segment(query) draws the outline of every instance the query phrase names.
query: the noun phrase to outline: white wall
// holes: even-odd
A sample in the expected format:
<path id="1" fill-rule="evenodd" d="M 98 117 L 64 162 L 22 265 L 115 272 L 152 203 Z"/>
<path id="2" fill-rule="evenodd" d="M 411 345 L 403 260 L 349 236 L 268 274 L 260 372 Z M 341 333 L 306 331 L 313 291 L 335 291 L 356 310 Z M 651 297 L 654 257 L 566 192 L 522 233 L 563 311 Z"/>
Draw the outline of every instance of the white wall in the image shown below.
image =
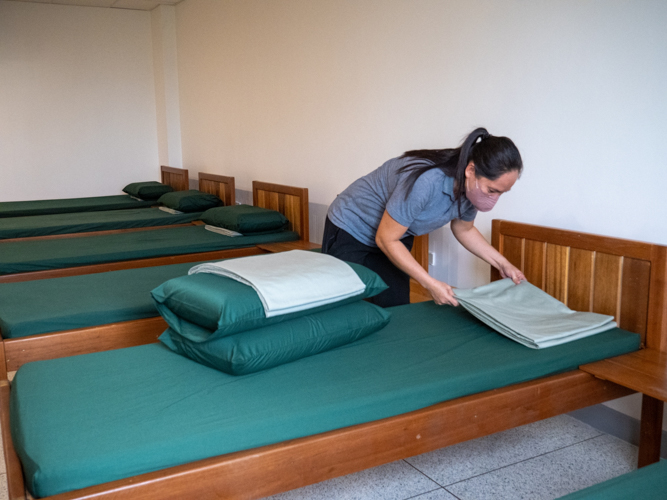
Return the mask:
<path id="1" fill-rule="evenodd" d="M 159 161 L 160 165 L 164 165 L 181 168 L 182 166 L 180 116 L 177 62 L 176 29 L 175 6 L 161 5 L 151 11 L 151 18 L 155 83 Z"/>
<path id="2" fill-rule="evenodd" d="M 248 190 L 253 179 L 308 186 L 312 203 L 327 205 L 352 181 L 408 149 L 455 146 L 475 126 L 486 126 L 493 134 L 510 136 L 521 149 L 526 171 L 511 193 L 503 197 L 492 213 L 479 215 L 476 226 L 489 237 L 491 218 L 501 218 L 667 244 L 667 208 L 662 202 L 667 181 L 667 156 L 664 151 L 667 128 L 667 3 L 662 0 L 563 0 L 555 1 L 505 0 L 243 0 L 186 0 L 176 6 L 182 136 L 184 167 L 236 176 L 238 188 Z M 488 266 L 461 250 L 446 228 L 431 235 L 431 248 L 437 259 L 430 273 L 457 286 L 473 286 L 488 281 Z M 636 405 L 622 401 L 613 406 L 632 414 Z"/>
<path id="3" fill-rule="evenodd" d="M 151 39 L 151 21 L 149 12 L 30 3 L 0 1 L 0 173 L 0 201 L 117 194 L 128 182 L 159 179 L 155 99 Z"/>
<path id="4" fill-rule="evenodd" d="M 362 0 L 318 0 L 248 1 L 188 0 L 176 6 L 184 165 L 237 176 L 238 187 L 247 189 L 254 178 L 308 186 L 313 202 L 327 204 L 354 179 L 409 148 L 454 146 L 473 127 L 484 124 L 494 134 L 511 136 L 521 149 L 526 166 L 523 178 L 490 215 L 479 216 L 478 226 L 488 235 L 492 216 L 667 244 L 667 209 L 660 203 L 666 162 L 661 146 L 667 134 L 667 56 L 667 3 L 660 0 L 620 0 L 537 2 L 518 0 Z M 459 255 L 452 255 L 459 264 L 454 284 L 467 285 L 486 281 L 488 270 Z M 434 246 L 441 249 L 447 238 L 436 234 Z M 435 274 L 449 271 L 436 265 Z"/>

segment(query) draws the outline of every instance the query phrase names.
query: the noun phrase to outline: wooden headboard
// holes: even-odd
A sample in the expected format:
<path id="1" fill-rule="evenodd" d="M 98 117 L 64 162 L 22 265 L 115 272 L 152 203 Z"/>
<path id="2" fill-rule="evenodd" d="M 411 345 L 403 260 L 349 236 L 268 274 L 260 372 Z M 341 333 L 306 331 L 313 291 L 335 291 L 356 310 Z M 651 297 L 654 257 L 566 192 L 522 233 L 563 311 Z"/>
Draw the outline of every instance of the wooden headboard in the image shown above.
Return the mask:
<path id="1" fill-rule="evenodd" d="M 640 334 L 646 347 L 667 352 L 667 247 L 659 245 L 501 220 L 493 220 L 492 244 L 525 274 L 528 281 L 568 305 L 571 309 L 613 315 L 621 328 Z M 498 271 L 492 268 L 491 280 L 500 279 Z"/>
<path id="2" fill-rule="evenodd" d="M 234 177 L 203 173 L 200 172 L 198 176 L 199 178 L 199 190 L 203 192 L 217 196 L 223 201 L 225 206 L 231 206 L 235 205 L 235 179 Z"/>
<path id="3" fill-rule="evenodd" d="M 177 191 L 189 189 L 189 174 L 187 169 L 176 168 L 165 166 L 161 166 L 161 182 L 170 186 Z"/>
<path id="4" fill-rule="evenodd" d="M 262 182 L 257 181 L 253 181 L 253 205 L 278 211 L 284 215 L 289 221 L 290 225 L 289 229 L 298 233 L 301 241 L 309 241 L 309 220 L 308 189 Z"/>

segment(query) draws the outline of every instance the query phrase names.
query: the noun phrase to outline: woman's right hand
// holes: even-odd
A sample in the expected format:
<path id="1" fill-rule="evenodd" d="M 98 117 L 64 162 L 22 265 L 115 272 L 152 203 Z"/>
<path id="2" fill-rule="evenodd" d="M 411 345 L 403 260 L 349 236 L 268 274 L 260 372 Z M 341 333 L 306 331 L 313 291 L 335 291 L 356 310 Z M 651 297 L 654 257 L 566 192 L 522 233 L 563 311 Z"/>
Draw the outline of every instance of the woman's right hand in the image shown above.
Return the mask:
<path id="1" fill-rule="evenodd" d="M 425 287 L 430 294 L 437 305 L 449 305 L 458 306 L 459 304 L 454 295 L 454 292 L 452 287 L 446 283 L 433 279 Z"/>

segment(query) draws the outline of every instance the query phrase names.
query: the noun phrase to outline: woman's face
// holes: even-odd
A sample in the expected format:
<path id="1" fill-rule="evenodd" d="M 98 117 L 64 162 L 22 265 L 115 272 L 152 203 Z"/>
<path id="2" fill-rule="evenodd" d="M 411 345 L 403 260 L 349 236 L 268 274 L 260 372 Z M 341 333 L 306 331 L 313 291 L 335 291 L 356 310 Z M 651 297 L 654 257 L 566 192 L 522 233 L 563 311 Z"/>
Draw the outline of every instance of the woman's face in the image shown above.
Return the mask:
<path id="1" fill-rule="evenodd" d="M 495 180 L 491 180 L 487 178 L 476 176 L 475 171 L 474 163 L 470 162 L 467 166 L 465 171 L 466 181 L 466 190 L 469 184 L 473 189 L 476 183 L 479 188 L 485 195 L 490 196 L 500 195 L 510 191 L 519 176 L 519 171 L 514 171 L 508 172 L 503 174 Z"/>

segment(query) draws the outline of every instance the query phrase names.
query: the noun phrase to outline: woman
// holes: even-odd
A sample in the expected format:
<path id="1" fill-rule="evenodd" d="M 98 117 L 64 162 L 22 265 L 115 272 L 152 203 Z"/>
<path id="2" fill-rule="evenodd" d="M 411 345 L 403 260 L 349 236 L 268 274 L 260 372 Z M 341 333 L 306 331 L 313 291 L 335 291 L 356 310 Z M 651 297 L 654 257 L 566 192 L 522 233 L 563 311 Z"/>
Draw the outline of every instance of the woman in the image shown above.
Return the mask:
<path id="1" fill-rule="evenodd" d="M 409 303 L 409 278 L 413 278 L 429 292 L 437 304 L 458 305 L 451 286 L 431 277 L 410 254 L 414 236 L 426 234 L 448 223 L 456 239 L 469 251 L 499 270 L 503 277 L 509 277 L 517 284 L 526 277 L 488 243 L 474 226 L 474 219 L 478 211 L 486 212 L 492 209 L 501 194 L 509 192 L 523 169 L 519 151 L 509 138 L 492 136 L 483 128 L 478 128 L 469 135 L 460 147 L 453 149 L 408 151 L 400 157 L 390 160 L 374 171 L 356 181 L 335 199 L 328 212 L 323 238 L 322 251 L 342 259 L 364 265 L 378 273 L 389 286 L 388 290 L 375 297 L 374 303 L 384 307 Z"/>

